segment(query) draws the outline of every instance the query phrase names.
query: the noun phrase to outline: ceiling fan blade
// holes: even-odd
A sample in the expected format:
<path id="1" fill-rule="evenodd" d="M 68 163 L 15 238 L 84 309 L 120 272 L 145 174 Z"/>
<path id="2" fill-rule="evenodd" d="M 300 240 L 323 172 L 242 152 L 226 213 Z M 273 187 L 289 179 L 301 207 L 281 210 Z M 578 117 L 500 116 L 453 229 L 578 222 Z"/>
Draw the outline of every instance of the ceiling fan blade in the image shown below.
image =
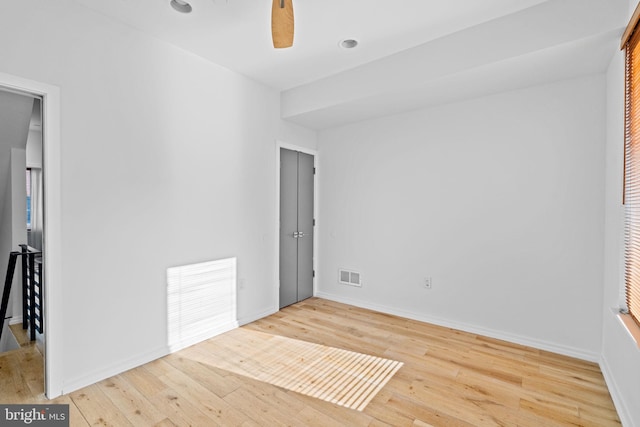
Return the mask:
<path id="1" fill-rule="evenodd" d="M 273 0 L 272 9 L 272 36 L 274 48 L 285 48 L 293 46 L 294 30 L 294 17 L 292 0 Z"/>

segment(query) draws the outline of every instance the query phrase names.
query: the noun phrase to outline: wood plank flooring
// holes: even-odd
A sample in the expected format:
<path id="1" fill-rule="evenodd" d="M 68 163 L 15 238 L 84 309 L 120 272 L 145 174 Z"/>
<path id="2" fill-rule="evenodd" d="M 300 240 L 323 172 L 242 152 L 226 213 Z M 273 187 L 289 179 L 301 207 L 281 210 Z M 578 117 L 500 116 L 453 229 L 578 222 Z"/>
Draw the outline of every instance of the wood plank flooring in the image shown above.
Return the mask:
<path id="1" fill-rule="evenodd" d="M 247 330 L 287 337 L 401 361 L 404 365 L 362 412 L 342 407 L 251 379 L 215 367 L 206 360 L 215 360 L 225 337 L 220 336 L 59 398 L 53 402 L 70 404 L 71 426 L 102 425 L 127 426 L 380 426 L 619 426 L 620 422 L 597 364 L 583 361 L 493 339 L 392 316 L 316 298 L 311 298 L 244 327 Z M 0 403 L 42 403 L 42 360 L 34 345 L 0 355 Z"/>
<path id="2" fill-rule="evenodd" d="M 324 400 L 345 407 L 362 411 L 376 394 L 402 366 L 401 362 L 343 349 L 275 335 L 245 328 L 237 328 L 221 336 L 214 337 L 209 343 L 216 349 L 214 359 L 207 354 L 203 356 L 196 348 L 185 349 L 180 356 L 225 371 L 277 386 L 287 390 Z"/>
<path id="3" fill-rule="evenodd" d="M 22 323 L 17 323 L 19 324 L 8 325 L 15 338 L 18 343 L 21 347 L 33 345 L 34 344 L 30 340 L 28 330 L 22 328 Z"/>

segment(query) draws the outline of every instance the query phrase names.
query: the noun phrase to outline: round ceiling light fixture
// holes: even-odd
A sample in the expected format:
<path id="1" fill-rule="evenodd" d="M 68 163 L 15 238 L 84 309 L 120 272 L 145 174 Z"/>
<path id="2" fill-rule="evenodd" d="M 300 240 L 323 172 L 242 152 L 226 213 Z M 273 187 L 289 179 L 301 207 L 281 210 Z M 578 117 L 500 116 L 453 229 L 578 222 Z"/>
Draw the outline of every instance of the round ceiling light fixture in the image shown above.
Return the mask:
<path id="1" fill-rule="evenodd" d="M 183 0 L 171 0 L 170 3 L 174 10 L 181 13 L 191 13 L 192 11 L 192 7 L 190 4 Z"/>
<path id="2" fill-rule="evenodd" d="M 354 39 L 345 39 L 341 41 L 340 40 L 339 46 L 342 48 L 346 49 L 350 49 L 354 48 L 358 45 L 358 41 Z"/>

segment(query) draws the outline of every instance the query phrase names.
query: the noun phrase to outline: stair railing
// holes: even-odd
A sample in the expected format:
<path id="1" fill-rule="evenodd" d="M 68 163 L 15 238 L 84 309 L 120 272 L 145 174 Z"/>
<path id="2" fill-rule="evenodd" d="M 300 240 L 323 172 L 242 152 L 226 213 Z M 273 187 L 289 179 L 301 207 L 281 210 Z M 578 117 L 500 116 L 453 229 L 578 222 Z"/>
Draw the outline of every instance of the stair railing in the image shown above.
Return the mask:
<path id="1" fill-rule="evenodd" d="M 29 328 L 31 341 L 36 340 L 36 332 L 43 333 L 43 300 L 42 277 L 42 261 L 36 258 L 42 252 L 23 244 L 19 245 L 21 248 L 21 252 L 14 251 L 10 253 L 7 271 L 0 308 L 0 317 L 3 323 L 0 329 L 0 339 L 1 339 L 7 312 L 11 288 L 12 283 L 18 256 L 22 256 L 22 271 L 23 329 Z"/>
<path id="2" fill-rule="evenodd" d="M 17 257 L 21 255 L 21 253 L 15 251 L 10 253 L 9 261 L 7 271 L 3 292 L 2 301 L 0 307 L 0 319 L 2 323 L 0 330 L 0 340 L 4 329 L 4 323 L 6 319 L 6 313 L 7 311 L 10 293 Z"/>

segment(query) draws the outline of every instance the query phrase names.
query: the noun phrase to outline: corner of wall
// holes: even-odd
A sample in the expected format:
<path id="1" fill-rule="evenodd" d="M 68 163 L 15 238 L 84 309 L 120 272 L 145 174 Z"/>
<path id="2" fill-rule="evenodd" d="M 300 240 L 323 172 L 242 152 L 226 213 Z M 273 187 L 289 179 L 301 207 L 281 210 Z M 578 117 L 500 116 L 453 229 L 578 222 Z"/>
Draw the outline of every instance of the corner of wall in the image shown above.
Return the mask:
<path id="1" fill-rule="evenodd" d="M 605 145 L 605 221 L 603 254 L 604 262 L 602 289 L 603 294 L 602 321 L 602 344 L 599 364 L 618 414 L 624 426 L 640 425 L 640 413 L 637 402 L 640 398 L 640 388 L 637 379 L 640 374 L 640 354 L 635 345 L 631 345 L 629 336 L 617 316 L 617 308 L 622 304 L 624 288 L 624 210 L 622 204 L 623 161 L 624 155 L 624 52 L 616 52 L 606 72 L 606 119 L 607 131 Z"/>

